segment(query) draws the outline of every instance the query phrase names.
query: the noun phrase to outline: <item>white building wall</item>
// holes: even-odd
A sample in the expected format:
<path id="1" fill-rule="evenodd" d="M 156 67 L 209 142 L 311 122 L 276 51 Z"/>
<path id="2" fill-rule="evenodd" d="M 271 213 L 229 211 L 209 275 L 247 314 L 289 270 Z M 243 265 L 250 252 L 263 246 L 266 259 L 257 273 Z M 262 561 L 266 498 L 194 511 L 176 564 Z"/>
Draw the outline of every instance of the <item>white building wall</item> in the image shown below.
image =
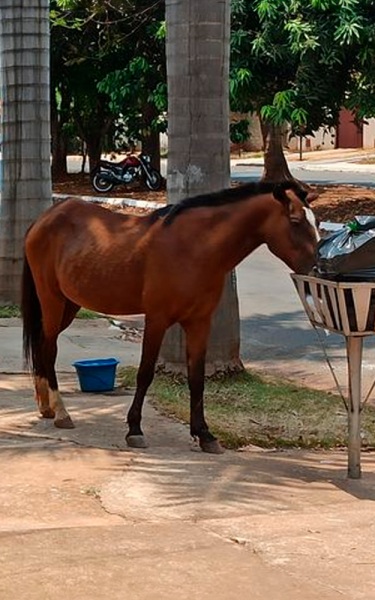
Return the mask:
<path id="1" fill-rule="evenodd" d="M 363 128 L 363 148 L 375 148 L 375 118 L 371 118 L 366 120 L 366 123 Z"/>
<path id="2" fill-rule="evenodd" d="M 302 148 L 303 152 L 311 150 L 328 150 L 336 148 L 336 135 L 335 128 L 331 128 L 328 131 L 321 127 L 318 131 L 314 132 L 314 136 L 307 136 L 302 139 Z M 375 118 L 369 118 L 363 126 L 363 148 L 375 148 Z M 259 123 L 257 119 L 254 119 L 252 135 L 254 148 L 251 150 L 261 150 L 262 146 L 262 142 Z M 289 139 L 287 134 L 286 147 L 292 151 L 299 151 L 300 147 L 300 139 L 296 137 Z M 166 153 L 168 148 L 168 137 L 165 132 L 160 135 L 162 153 Z M 254 135 L 257 131 L 257 127 L 259 131 L 259 135 Z"/>
<path id="3" fill-rule="evenodd" d="M 335 128 L 331 128 L 328 132 L 322 127 L 318 131 L 314 132 L 314 136 L 306 136 L 302 141 L 302 147 L 303 151 L 316 150 L 325 150 L 334 149 L 336 146 L 336 137 Z M 368 118 L 363 126 L 363 148 L 367 149 L 375 148 L 375 118 Z M 299 138 L 293 137 L 288 143 L 287 147 L 293 151 L 298 151 L 300 142 Z"/>
<path id="4" fill-rule="evenodd" d="M 317 150 L 329 150 L 335 148 L 336 140 L 335 128 L 331 128 L 328 131 L 321 127 L 318 131 L 314 132 L 314 135 L 308 136 L 302 138 L 302 151 Z M 294 137 L 289 140 L 288 144 L 288 148 L 292 151 L 298 151 L 300 148 L 300 138 Z"/>

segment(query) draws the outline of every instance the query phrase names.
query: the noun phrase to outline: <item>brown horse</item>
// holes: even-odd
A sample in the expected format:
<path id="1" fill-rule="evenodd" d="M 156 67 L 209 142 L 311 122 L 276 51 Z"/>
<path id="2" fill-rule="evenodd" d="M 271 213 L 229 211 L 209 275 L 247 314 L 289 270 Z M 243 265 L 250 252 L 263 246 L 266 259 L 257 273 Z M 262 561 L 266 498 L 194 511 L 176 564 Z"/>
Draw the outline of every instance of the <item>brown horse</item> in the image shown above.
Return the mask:
<path id="1" fill-rule="evenodd" d="M 154 374 L 155 365 L 165 332 L 173 323 L 180 323 L 186 334 L 188 377 L 191 400 L 190 431 L 205 452 L 220 452 L 220 445 L 210 432 L 204 418 L 203 402 L 205 355 L 212 314 L 220 299 L 226 274 L 256 248 L 265 242 L 271 251 L 297 273 L 308 273 L 314 264 L 317 235 L 314 217 L 309 207 L 310 195 L 294 182 L 279 184 L 253 183 L 215 193 L 189 198 L 174 206 L 170 205 L 145 216 L 123 215 L 78 199 L 69 199 L 56 204 L 39 217 L 26 234 L 22 297 L 25 357 L 32 365 L 37 403 L 42 416 L 55 419 L 55 427 L 70 428 L 74 426 L 59 394 L 55 368 L 58 335 L 70 325 L 81 306 L 106 314 L 145 314 L 145 327 L 141 360 L 138 372 L 136 393 L 127 416 L 128 425 L 127 444 L 133 447 L 145 447 L 141 423 L 143 401 Z"/>

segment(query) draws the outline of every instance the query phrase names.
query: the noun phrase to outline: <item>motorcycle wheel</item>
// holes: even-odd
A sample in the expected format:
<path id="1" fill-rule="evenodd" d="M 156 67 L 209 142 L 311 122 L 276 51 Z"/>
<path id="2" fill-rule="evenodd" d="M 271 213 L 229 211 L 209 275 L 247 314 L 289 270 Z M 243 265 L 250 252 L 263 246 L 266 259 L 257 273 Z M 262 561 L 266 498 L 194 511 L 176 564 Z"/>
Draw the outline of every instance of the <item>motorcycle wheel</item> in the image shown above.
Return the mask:
<path id="1" fill-rule="evenodd" d="M 150 176 L 145 176 L 145 181 L 146 185 L 150 190 L 155 191 L 159 190 L 161 188 L 162 180 L 161 174 L 155 169 L 151 169 L 150 172 Z"/>
<path id="2" fill-rule="evenodd" d="M 97 192 L 101 193 L 105 193 L 110 191 L 114 188 L 114 184 L 102 177 L 100 172 L 96 172 L 92 178 L 92 183 L 93 187 Z"/>

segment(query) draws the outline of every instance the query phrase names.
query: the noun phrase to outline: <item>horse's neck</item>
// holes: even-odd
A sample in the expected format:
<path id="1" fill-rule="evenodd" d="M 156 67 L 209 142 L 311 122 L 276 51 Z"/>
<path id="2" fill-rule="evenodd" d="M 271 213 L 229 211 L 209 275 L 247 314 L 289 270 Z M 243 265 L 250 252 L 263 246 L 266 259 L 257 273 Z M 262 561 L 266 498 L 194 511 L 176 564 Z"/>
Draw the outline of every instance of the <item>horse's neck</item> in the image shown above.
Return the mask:
<path id="1" fill-rule="evenodd" d="M 262 205 L 262 199 L 250 198 L 252 199 L 237 202 L 230 205 L 225 205 L 215 210 L 212 220 L 211 234 L 214 238 L 218 257 L 222 264 L 225 264 L 228 269 L 232 269 L 247 256 L 258 247 L 265 242 L 264 233 L 264 221 L 267 217 L 267 212 L 265 204 Z M 221 212 L 221 218 L 218 217 Z"/>

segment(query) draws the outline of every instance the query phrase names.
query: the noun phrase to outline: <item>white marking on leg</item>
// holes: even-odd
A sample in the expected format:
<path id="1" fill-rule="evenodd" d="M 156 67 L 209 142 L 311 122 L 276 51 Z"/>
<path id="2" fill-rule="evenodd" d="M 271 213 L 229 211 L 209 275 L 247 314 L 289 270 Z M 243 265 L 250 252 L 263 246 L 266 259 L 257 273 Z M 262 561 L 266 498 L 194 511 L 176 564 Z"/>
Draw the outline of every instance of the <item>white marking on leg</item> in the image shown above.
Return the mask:
<path id="1" fill-rule="evenodd" d="M 35 390 L 36 396 L 38 401 L 42 402 L 48 406 L 49 406 L 48 399 L 49 392 L 48 387 L 48 382 L 46 378 L 38 376 L 35 376 L 34 380 L 35 386 Z"/>
<path id="2" fill-rule="evenodd" d="M 35 388 L 35 396 L 37 404 L 39 409 L 42 414 L 47 411 L 51 411 L 49 401 L 49 391 L 48 382 L 46 378 L 38 376 L 35 376 L 34 380 Z"/>
<path id="3" fill-rule="evenodd" d="M 49 399 L 50 407 L 54 410 L 55 414 L 55 420 L 61 420 L 70 416 L 66 410 L 59 391 L 57 390 L 51 390 L 49 387 Z"/>

